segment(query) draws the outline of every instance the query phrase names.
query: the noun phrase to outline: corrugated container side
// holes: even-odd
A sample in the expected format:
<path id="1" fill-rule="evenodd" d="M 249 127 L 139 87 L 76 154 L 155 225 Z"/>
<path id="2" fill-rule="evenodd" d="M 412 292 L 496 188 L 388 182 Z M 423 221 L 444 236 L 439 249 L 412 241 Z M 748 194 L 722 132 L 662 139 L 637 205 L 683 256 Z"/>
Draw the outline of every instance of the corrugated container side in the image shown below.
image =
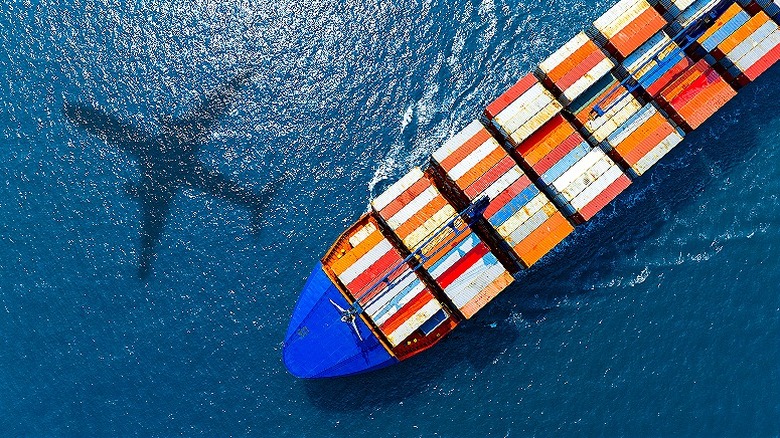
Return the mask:
<path id="1" fill-rule="evenodd" d="M 713 51 L 713 53 L 717 60 L 724 57 L 742 43 L 749 39 L 751 35 L 760 29 L 761 27 L 769 22 L 769 17 L 762 12 L 752 17 L 735 31 L 721 42 Z"/>
<path id="2" fill-rule="evenodd" d="M 780 60 L 780 45 L 777 45 L 765 55 L 754 63 L 753 65 L 744 72 L 745 76 L 752 81 L 756 79 L 770 67 Z"/>
<path id="3" fill-rule="evenodd" d="M 489 284 L 481 289 L 481 292 L 475 296 L 460 309 L 461 313 L 468 319 L 469 319 L 480 310 L 483 308 L 494 298 L 501 292 L 514 282 L 512 275 L 506 272 L 499 276 Z"/>
<path id="4" fill-rule="evenodd" d="M 494 101 L 487 106 L 484 114 L 487 119 L 491 119 L 508 106 L 515 100 L 538 82 L 537 78 L 531 73 L 529 73 Z"/>
<path id="5" fill-rule="evenodd" d="M 574 228 L 565 218 L 561 212 L 557 211 L 543 224 L 535 230 L 525 239 L 516 245 L 514 249 L 520 257 L 525 265 L 530 267 L 538 261 L 573 232 Z"/>
<path id="6" fill-rule="evenodd" d="M 540 64 L 537 70 L 538 75 L 545 79 L 545 84 L 559 95 L 561 103 L 565 105 L 581 94 L 613 68 L 614 64 L 585 33 L 580 33 Z"/>
<path id="7" fill-rule="evenodd" d="M 719 74 L 710 67 L 705 60 L 701 60 L 694 67 L 687 71 L 660 93 L 660 97 L 665 104 L 666 109 L 672 112 L 678 118 L 680 123 L 684 123 L 688 129 L 695 129 L 714 113 L 737 93 L 727 84 Z"/>
<path id="8" fill-rule="evenodd" d="M 670 151 L 683 140 L 683 134 L 678 131 L 674 131 L 665 139 L 659 143 L 656 147 L 646 154 L 633 165 L 631 167 L 638 177 L 644 174 L 654 165 Z"/>
<path id="9" fill-rule="evenodd" d="M 415 321 L 406 321 L 410 316 L 409 312 L 412 307 L 421 303 L 431 308 L 439 306 L 410 264 L 404 262 L 404 254 L 392 244 L 384 234 L 381 225 L 372 213 L 363 217 L 340 237 L 322 259 L 324 269 L 340 284 L 340 288 L 363 306 L 366 312 L 365 316 L 385 337 L 391 346 L 396 346 L 406 337 L 405 332 L 411 334 L 418 326 Z M 425 318 L 423 313 L 417 315 L 418 319 Z M 409 181 L 405 181 L 406 186 L 414 185 Z M 411 315 L 417 313 L 418 307 Z"/>
<path id="10" fill-rule="evenodd" d="M 590 204 L 616 180 L 624 174 L 617 165 L 613 163 L 612 165 L 606 167 L 605 171 L 581 192 L 577 196 L 570 200 L 571 205 L 580 212 L 588 205 Z"/>
<path id="11" fill-rule="evenodd" d="M 589 221 L 607 205 L 628 187 L 631 183 L 630 179 L 625 175 L 622 175 L 616 180 L 600 194 L 589 204 L 581 209 L 579 212 L 585 221 Z"/>
<path id="12" fill-rule="evenodd" d="M 619 60 L 624 59 L 638 48 L 651 37 L 662 29 L 668 23 L 655 10 L 649 6 L 629 24 L 613 37 L 611 37 L 606 45 L 607 49 Z"/>
<path id="13" fill-rule="evenodd" d="M 728 8 L 713 24 L 704 34 L 696 40 L 706 52 L 711 52 L 728 37 L 733 34 L 736 30 L 747 22 L 751 16 L 736 3 Z"/>

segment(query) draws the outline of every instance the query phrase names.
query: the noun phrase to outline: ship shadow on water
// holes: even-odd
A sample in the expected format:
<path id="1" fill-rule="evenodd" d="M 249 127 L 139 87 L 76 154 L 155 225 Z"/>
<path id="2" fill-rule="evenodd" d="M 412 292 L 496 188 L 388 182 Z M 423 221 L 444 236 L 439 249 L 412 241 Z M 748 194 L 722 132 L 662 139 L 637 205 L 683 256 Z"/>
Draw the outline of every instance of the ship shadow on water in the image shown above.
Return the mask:
<path id="1" fill-rule="evenodd" d="M 72 101 L 66 100 L 63 111 L 68 120 L 108 144 L 133 157 L 140 167 L 141 175 L 138 183 L 127 187 L 128 194 L 139 202 L 141 212 L 140 255 L 138 261 L 138 277 L 144 281 L 152 273 L 152 266 L 175 196 L 184 189 L 195 189 L 246 209 L 252 216 L 252 233 L 259 233 L 263 209 L 275 192 L 289 176 L 290 171 L 274 178 L 257 192 L 229 179 L 224 175 L 207 167 L 198 157 L 199 150 L 208 140 L 218 122 L 242 89 L 251 80 L 252 70 L 245 70 L 235 75 L 230 81 L 210 91 L 186 113 L 178 117 L 167 115 L 161 117 L 158 132 L 153 134 L 121 120 L 94 102 Z"/>
<path id="2" fill-rule="evenodd" d="M 771 97 L 773 86 L 780 78 L 780 71 L 774 68 L 743 90 L 707 123 L 692 133 L 650 172 L 638 180 L 592 222 L 579 228 L 557 249 L 531 270 L 473 319 L 465 322 L 436 347 L 402 363 L 368 374 L 338 379 L 302 382 L 310 399 L 319 408 L 340 412 L 360 411 L 399 403 L 416 394 L 440 390 L 437 382 L 444 370 L 464 368 L 459 364 L 466 363 L 473 373 L 479 373 L 494 363 L 523 336 L 526 324 L 543 324 L 548 315 L 559 307 L 561 300 L 587 296 L 593 284 L 620 276 L 636 274 L 616 272 L 616 261 L 623 255 L 634 253 L 648 239 L 663 232 L 663 223 L 694 199 L 705 195 L 716 178 L 727 178 L 732 167 L 749 165 L 744 158 L 757 152 L 760 131 L 780 121 L 780 100 Z M 571 289 L 572 284 L 583 284 L 580 289 Z"/>

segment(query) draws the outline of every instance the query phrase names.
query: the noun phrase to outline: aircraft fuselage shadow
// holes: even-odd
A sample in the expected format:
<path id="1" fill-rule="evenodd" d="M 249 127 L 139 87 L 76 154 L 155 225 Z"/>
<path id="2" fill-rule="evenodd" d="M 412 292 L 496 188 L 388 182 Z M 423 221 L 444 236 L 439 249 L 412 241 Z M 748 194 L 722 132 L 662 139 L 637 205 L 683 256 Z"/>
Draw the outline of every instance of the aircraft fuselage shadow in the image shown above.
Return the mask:
<path id="1" fill-rule="evenodd" d="M 128 194 L 137 199 L 140 205 L 142 226 L 140 235 L 139 278 L 147 279 L 151 272 L 157 246 L 160 242 L 174 198 L 182 189 L 188 188 L 198 190 L 244 208 L 252 214 L 252 233 L 259 232 L 263 209 L 276 190 L 289 177 L 289 172 L 274 178 L 257 192 L 230 179 L 218 172 L 208 168 L 198 157 L 201 146 L 207 142 L 220 117 L 224 114 L 241 89 L 250 80 L 251 70 L 239 73 L 225 84 L 209 92 L 185 114 L 179 117 L 163 116 L 158 134 L 152 135 L 112 115 L 96 103 L 65 102 L 63 110 L 67 119 L 105 142 L 136 158 L 141 170 L 141 176 L 137 185 L 127 188 Z"/>

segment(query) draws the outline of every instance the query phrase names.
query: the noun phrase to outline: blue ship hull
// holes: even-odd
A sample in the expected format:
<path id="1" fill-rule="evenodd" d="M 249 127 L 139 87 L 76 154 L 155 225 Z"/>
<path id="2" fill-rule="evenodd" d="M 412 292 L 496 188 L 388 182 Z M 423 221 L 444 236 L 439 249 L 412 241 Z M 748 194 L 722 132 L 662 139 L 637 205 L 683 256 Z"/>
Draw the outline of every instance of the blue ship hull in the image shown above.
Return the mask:
<path id="1" fill-rule="evenodd" d="M 285 337 L 283 357 L 287 369 L 294 375 L 300 378 L 318 378 L 347 376 L 374 370 L 394 364 L 399 361 L 389 353 L 361 318 L 357 318 L 355 322 L 360 333 L 359 339 L 352 326 L 341 321 L 341 314 L 334 304 L 346 309 L 350 305 L 323 270 L 319 262 L 310 275 L 298 301 Z"/>

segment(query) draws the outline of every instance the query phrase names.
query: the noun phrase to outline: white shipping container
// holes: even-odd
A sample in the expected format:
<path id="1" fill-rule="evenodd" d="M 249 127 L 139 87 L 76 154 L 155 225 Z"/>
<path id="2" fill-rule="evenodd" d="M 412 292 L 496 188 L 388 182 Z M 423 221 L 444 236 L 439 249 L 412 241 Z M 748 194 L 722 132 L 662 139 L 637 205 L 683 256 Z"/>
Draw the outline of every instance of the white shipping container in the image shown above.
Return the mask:
<path id="1" fill-rule="evenodd" d="M 763 57 L 777 46 L 780 44 L 780 30 L 776 30 L 770 34 L 767 38 L 763 40 L 754 48 L 744 56 L 734 63 L 743 72 L 751 67 Z"/>
<path id="2" fill-rule="evenodd" d="M 555 102 L 551 95 L 543 93 L 538 95 L 535 99 L 516 108 L 517 112 L 505 114 L 506 118 L 499 118 L 503 112 L 496 116 L 495 120 L 501 127 L 503 131 L 510 134 L 533 118 L 537 114 L 544 109 Z"/>
<path id="3" fill-rule="evenodd" d="M 693 23 L 694 21 L 703 16 L 715 7 L 721 0 L 711 0 L 705 4 L 703 1 L 693 0 L 689 0 L 684 2 L 675 2 L 683 13 L 682 15 L 675 20 L 683 26 L 681 27 L 686 27 Z M 701 3 L 701 5 L 695 13 L 690 13 L 684 9 L 686 9 L 694 3 Z M 689 4 L 684 8 L 680 6 L 680 5 L 685 3 Z"/>
<path id="4" fill-rule="evenodd" d="M 439 196 L 440 196 L 438 191 L 434 186 L 430 186 L 397 212 L 391 217 L 387 219 L 387 223 L 390 228 L 394 230 L 398 229 L 402 225 L 415 215 L 428 204 Z"/>
<path id="5" fill-rule="evenodd" d="M 514 247 L 519 244 L 534 231 L 545 223 L 549 217 L 548 213 L 544 208 L 535 213 L 532 217 L 506 236 L 502 235 L 504 239 L 510 246 Z"/>
<path id="6" fill-rule="evenodd" d="M 621 176 L 625 174 L 622 171 L 617 165 L 613 165 L 610 169 L 601 176 L 597 181 L 592 184 L 584 191 L 571 201 L 572 207 L 579 211 L 607 189 L 607 188 Z"/>
<path id="7" fill-rule="evenodd" d="M 614 64 L 610 59 L 606 58 L 595 66 L 587 73 L 568 88 L 563 91 L 562 98 L 562 103 L 569 104 L 588 89 L 596 82 L 610 72 L 614 65 Z"/>
<path id="8" fill-rule="evenodd" d="M 357 246 L 372 234 L 376 231 L 376 226 L 370 222 L 364 226 L 358 231 L 353 234 L 349 239 L 349 243 L 353 248 Z"/>
<path id="9" fill-rule="evenodd" d="M 371 202 L 375 210 L 380 211 L 387 206 L 415 183 L 424 177 L 422 170 L 418 167 L 415 167 L 398 181 L 392 185 L 384 192 L 378 196 Z"/>
<path id="10" fill-rule="evenodd" d="M 530 201 L 511 215 L 505 222 L 496 228 L 497 232 L 502 236 L 507 236 L 518 227 L 527 221 L 547 204 L 550 202 L 546 196 L 541 192 Z"/>
<path id="11" fill-rule="evenodd" d="M 398 328 L 390 334 L 387 334 L 387 339 L 393 347 L 397 346 L 435 314 L 443 308 L 437 300 L 432 300 L 424 306 Z"/>
<path id="12" fill-rule="evenodd" d="M 590 151 L 581 159 L 573 165 L 552 183 L 553 188 L 559 193 L 563 190 L 578 177 L 598 161 L 609 157 L 600 149 L 597 148 Z"/>
<path id="13" fill-rule="evenodd" d="M 597 162 L 589 169 L 581 175 L 565 188 L 561 193 L 568 201 L 570 201 L 592 184 L 609 169 L 613 166 L 612 159 L 608 161 L 603 159 Z"/>
<path id="14" fill-rule="evenodd" d="M 740 59 L 756 47 L 773 32 L 777 31 L 778 25 L 772 21 L 769 20 L 753 33 L 728 53 L 728 58 L 734 62 Z"/>
<path id="15" fill-rule="evenodd" d="M 503 111 L 497 114 L 493 121 L 501 126 L 501 128 L 510 133 L 548 105 L 556 99 L 539 84 L 535 84 L 530 90 L 538 90 L 532 94 L 530 91 L 516 100 Z"/>
<path id="16" fill-rule="evenodd" d="M 684 138 L 676 131 L 672 133 L 658 145 L 639 160 L 631 168 L 640 176 L 645 173 L 664 156 L 672 149 L 681 142 Z"/>
<path id="17" fill-rule="evenodd" d="M 583 32 L 578 34 L 563 46 L 539 64 L 539 68 L 543 73 L 548 73 L 570 56 L 579 48 L 589 41 L 589 37 Z"/>
<path id="18" fill-rule="evenodd" d="M 478 133 L 485 127 L 477 120 L 474 120 L 462 130 L 446 141 L 442 147 L 435 151 L 432 155 L 435 160 L 440 163 L 443 161 Z"/>
<path id="19" fill-rule="evenodd" d="M 451 219 L 452 219 L 458 214 L 451 205 L 447 204 L 444 207 L 434 214 L 422 225 L 403 239 L 404 244 L 412 251 L 416 249 L 418 245 L 432 235 L 433 232 L 437 230 Z"/>
<path id="20" fill-rule="evenodd" d="M 619 17 L 625 14 L 626 11 L 641 1 L 639 0 L 621 0 L 600 17 L 593 22 L 594 27 L 603 33 L 602 29 L 606 29 Z"/>
<path id="21" fill-rule="evenodd" d="M 344 285 L 348 285 L 353 280 L 372 265 L 383 256 L 393 249 L 393 248 L 389 241 L 385 239 L 383 239 L 373 248 L 367 252 L 341 273 L 338 277 Z"/>
<path id="22" fill-rule="evenodd" d="M 550 120 L 558 114 L 562 108 L 562 105 L 557 101 L 553 101 L 546 107 L 521 126 L 511 134 L 510 138 L 519 144 L 528 138 L 548 121 Z"/>
<path id="23" fill-rule="evenodd" d="M 474 150 L 448 172 L 448 174 L 455 182 L 478 164 L 485 158 L 500 147 L 497 141 L 490 137 L 488 140 Z"/>
<path id="24" fill-rule="evenodd" d="M 622 14 L 615 17 L 613 21 L 599 29 L 603 35 L 609 39 L 611 39 L 635 20 L 643 13 L 647 10 L 651 8 L 650 4 L 645 0 L 640 0 L 634 4 Z"/>
<path id="25" fill-rule="evenodd" d="M 497 197 L 512 184 L 524 175 L 521 169 L 515 165 L 506 173 L 499 178 L 484 191 L 475 197 L 475 200 L 483 195 L 488 197 L 490 201 L 491 201 Z"/>
<path id="26" fill-rule="evenodd" d="M 686 9 L 696 1 L 697 0 L 671 0 L 671 3 L 675 5 L 680 11 L 684 11 Z"/>
<path id="27" fill-rule="evenodd" d="M 599 142 L 603 141 L 612 133 L 627 121 L 643 107 L 633 96 L 629 97 L 624 97 L 620 103 L 610 109 L 605 115 L 589 121 L 586 124 L 586 128 L 591 132 L 593 137 Z"/>
<path id="28" fill-rule="evenodd" d="M 504 109 L 499 112 L 493 119 L 502 125 L 506 124 L 509 120 L 521 113 L 526 112 L 533 102 L 544 96 L 548 96 L 548 100 L 553 100 L 541 83 L 536 83 L 512 102 Z"/>
<path id="29" fill-rule="evenodd" d="M 484 257 L 463 273 L 458 279 L 445 289 L 445 294 L 450 297 L 454 305 L 459 308 L 462 308 L 497 278 L 506 272 L 501 264 L 485 264 Z"/>

